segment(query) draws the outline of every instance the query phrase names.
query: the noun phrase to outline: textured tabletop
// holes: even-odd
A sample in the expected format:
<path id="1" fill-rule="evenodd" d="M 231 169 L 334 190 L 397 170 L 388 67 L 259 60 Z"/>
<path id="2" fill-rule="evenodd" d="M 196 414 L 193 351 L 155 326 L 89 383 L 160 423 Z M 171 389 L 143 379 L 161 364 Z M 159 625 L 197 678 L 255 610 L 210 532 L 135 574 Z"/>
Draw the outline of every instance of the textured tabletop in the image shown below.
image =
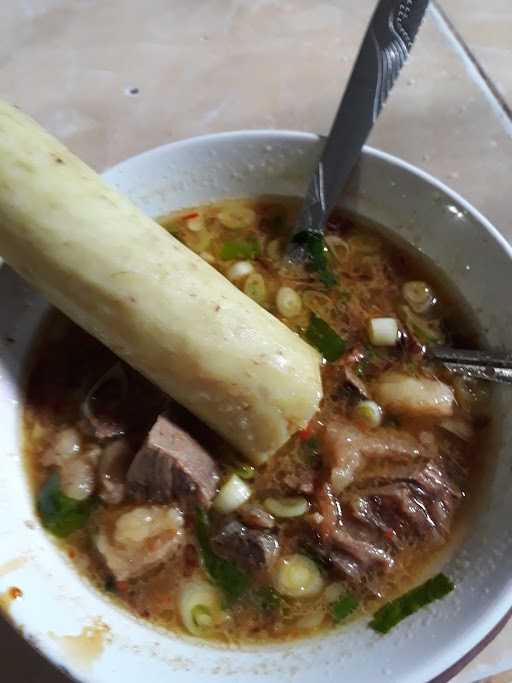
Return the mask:
<path id="1" fill-rule="evenodd" d="M 288 0 L 3 0 L 0 4 L 0 95 L 27 110 L 99 171 L 138 152 L 166 142 L 204 133 L 245 128 L 282 128 L 327 132 L 373 4 L 373 0 Z M 370 143 L 422 167 L 463 194 L 512 240 L 512 214 L 510 203 L 512 168 L 512 0 L 442 0 L 430 10 L 409 61 L 371 137 Z M 47 664 L 5 626 L 0 625 L 1 682 L 9 683 L 60 683 L 67 680 Z M 512 625 L 454 680 L 463 683 L 484 679 L 496 683 L 511 683 L 512 674 L 488 677 L 512 667 Z"/>

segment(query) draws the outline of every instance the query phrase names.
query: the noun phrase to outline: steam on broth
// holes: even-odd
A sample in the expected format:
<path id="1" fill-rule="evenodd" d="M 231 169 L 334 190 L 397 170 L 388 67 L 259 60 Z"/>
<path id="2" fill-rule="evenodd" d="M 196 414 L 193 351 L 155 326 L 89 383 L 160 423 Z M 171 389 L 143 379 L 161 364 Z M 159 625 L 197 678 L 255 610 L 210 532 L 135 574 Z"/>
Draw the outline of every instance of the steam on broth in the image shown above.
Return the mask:
<path id="1" fill-rule="evenodd" d="M 384 231 L 340 212 L 331 216 L 324 244 L 307 244 L 311 257 L 306 267 L 286 263 L 281 254 L 299 201 L 273 197 L 254 200 L 231 200 L 181 211 L 161 219 L 162 225 L 263 307 L 318 349 L 325 359 L 322 368 L 324 399 L 316 417 L 269 460 L 249 464 L 233 448 L 62 315 L 52 312 L 34 349 L 24 408 L 25 452 L 42 523 L 54 534 L 82 573 L 134 613 L 176 631 L 228 642 L 285 640 L 328 629 L 408 589 L 436 551 L 448 545 L 472 491 L 471 475 L 479 465 L 480 446 L 487 422 L 488 397 L 482 385 L 453 375 L 424 356 L 424 344 L 472 344 L 476 333 L 460 303 L 425 260 Z"/>

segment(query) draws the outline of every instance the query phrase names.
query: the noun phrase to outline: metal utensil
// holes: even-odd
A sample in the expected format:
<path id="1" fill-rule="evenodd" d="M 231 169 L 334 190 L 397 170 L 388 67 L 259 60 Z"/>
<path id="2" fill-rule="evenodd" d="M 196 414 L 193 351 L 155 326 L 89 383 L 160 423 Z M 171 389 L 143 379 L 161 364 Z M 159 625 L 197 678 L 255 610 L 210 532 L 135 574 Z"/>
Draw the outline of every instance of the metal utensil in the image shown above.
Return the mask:
<path id="1" fill-rule="evenodd" d="M 303 245 L 311 233 L 322 234 L 329 214 L 333 208 L 348 177 L 359 157 L 362 148 L 401 69 L 407 58 L 428 4 L 428 0 L 380 0 L 371 19 L 328 138 L 310 183 L 302 209 L 289 242 L 288 255 L 295 261 L 305 259 L 307 255 Z"/>
<path id="2" fill-rule="evenodd" d="M 441 362 L 450 370 L 456 373 L 475 378 L 503 383 L 512 383 L 512 354 L 480 351 L 453 349 L 440 346 L 427 348 L 427 357 Z"/>
<path id="3" fill-rule="evenodd" d="M 362 148 L 402 67 L 406 60 L 428 5 L 428 0 L 380 0 L 371 19 L 330 132 L 309 185 L 303 205 L 289 240 L 287 254 L 292 262 L 305 260 L 308 256 L 307 244 L 311 236 L 323 234 L 328 217 L 339 198 L 340 193 L 359 157 Z M 427 350 L 428 356 L 441 362 L 451 371 L 475 378 L 512 384 L 512 355 L 452 349 L 444 347 L 432 347 Z"/>

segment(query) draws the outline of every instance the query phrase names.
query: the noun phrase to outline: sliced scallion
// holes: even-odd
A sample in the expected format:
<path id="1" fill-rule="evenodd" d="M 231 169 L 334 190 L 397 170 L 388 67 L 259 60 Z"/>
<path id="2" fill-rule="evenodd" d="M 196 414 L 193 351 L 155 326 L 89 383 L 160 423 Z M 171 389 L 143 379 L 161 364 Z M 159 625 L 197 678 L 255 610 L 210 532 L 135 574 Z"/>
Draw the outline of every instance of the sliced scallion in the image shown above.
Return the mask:
<path id="1" fill-rule="evenodd" d="M 334 623 L 338 624 L 352 613 L 358 606 L 358 602 L 351 594 L 345 594 L 340 596 L 337 600 L 330 605 L 330 612 Z"/>
<path id="2" fill-rule="evenodd" d="M 423 607 L 431 603 L 448 595 L 454 588 L 453 582 L 445 575 L 441 573 L 428 580 L 424 583 L 392 601 L 386 604 L 376 612 L 369 626 L 376 631 L 383 634 L 387 633 L 400 622 Z"/>
<path id="3" fill-rule="evenodd" d="M 255 467 L 249 464 L 245 463 L 241 463 L 235 468 L 234 472 L 237 476 L 244 480 L 249 480 L 253 479 L 256 473 Z"/>
<path id="4" fill-rule="evenodd" d="M 328 250 L 325 245 L 324 236 L 320 233 L 315 233 L 308 231 L 304 231 L 297 234 L 294 239 L 294 242 L 302 246 L 305 250 L 309 258 L 310 263 L 313 270 L 318 273 L 319 278 L 322 283 L 328 287 L 334 286 L 338 281 L 334 274 L 330 269 L 327 257 Z"/>
<path id="5" fill-rule="evenodd" d="M 260 244 L 255 240 L 240 240 L 236 241 L 226 241 L 221 247 L 219 255 L 221 260 L 248 259 L 256 258 L 260 253 Z"/>
<path id="6" fill-rule="evenodd" d="M 302 496 L 296 496 L 294 497 L 280 497 L 282 498 L 269 497 L 264 500 L 263 505 L 267 511 L 276 517 L 281 518 L 290 518 L 302 516 L 306 513 L 309 507 L 308 501 Z"/>
<path id="7" fill-rule="evenodd" d="M 64 538 L 68 536 L 73 532 L 85 526 L 96 503 L 95 499 L 90 497 L 84 500 L 76 500 L 65 495 L 62 491 L 58 472 L 53 472 L 41 489 L 37 498 L 37 509 L 43 525 L 47 530 L 57 537 Z"/>
<path id="8" fill-rule="evenodd" d="M 309 325 L 306 331 L 305 336 L 306 340 L 320 352 L 327 361 L 332 362 L 338 359 L 346 349 L 346 342 L 323 320 L 312 313 Z"/>

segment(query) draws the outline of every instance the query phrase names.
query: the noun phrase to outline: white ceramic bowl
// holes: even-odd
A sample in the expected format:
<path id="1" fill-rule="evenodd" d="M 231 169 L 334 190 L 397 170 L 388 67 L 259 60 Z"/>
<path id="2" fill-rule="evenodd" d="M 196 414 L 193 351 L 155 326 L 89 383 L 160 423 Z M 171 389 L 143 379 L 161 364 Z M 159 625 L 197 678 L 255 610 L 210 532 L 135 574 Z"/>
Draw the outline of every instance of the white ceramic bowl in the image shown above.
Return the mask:
<path id="1" fill-rule="evenodd" d="M 239 650 L 208 646 L 161 632 L 112 605 L 78 576 L 73 567 L 42 530 L 35 514 L 20 453 L 21 390 L 27 351 L 47 304 L 6 267 L 0 270 L 0 337 L 2 349 L 0 379 L 0 457 L 0 591 L 18 585 L 25 596 L 11 605 L 10 616 L 25 636 L 52 660 L 82 682 L 212 683 L 227 680 L 248 683 L 347 681 L 351 683 L 424 683 L 440 675 L 471 650 L 503 619 L 512 604 L 512 508 L 509 436 L 512 432 L 505 391 L 498 392 L 499 456 L 476 526 L 444 570 L 456 581 L 456 591 L 444 600 L 408 619 L 384 638 L 369 630 L 364 621 L 327 636 L 297 643 Z M 367 148 L 348 190 L 344 203 L 357 212 L 391 228 L 429 255 L 447 273 L 475 310 L 491 345 L 512 348 L 512 322 L 508 284 L 512 277 L 511 250 L 493 227 L 466 202 L 437 181 L 400 160 Z M 153 150 L 118 165 L 105 174 L 106 179 L 153 217 L 178 208 L 236 195 L 280 194 L 301 195 L 322 142 L 316 135 L 290 132 L 253 131 L 215 135 L 183 141 Z"/>

